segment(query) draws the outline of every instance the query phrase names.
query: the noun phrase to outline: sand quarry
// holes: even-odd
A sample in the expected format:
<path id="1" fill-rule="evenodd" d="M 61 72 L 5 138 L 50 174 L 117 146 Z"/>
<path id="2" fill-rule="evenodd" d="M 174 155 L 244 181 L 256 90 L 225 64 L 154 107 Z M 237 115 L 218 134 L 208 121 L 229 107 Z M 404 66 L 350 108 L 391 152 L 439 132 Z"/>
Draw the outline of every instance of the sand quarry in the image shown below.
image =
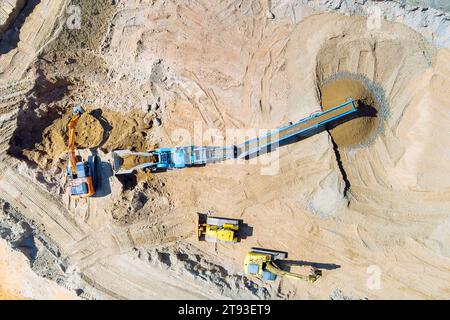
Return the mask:
<path id="1" fill-rule="evenodd" d="M 0 299 L 215 299 L 448 299 L 450 295 L 450 136 L 450 50 L 445 45 L 446 25 L 437 23 L 449 13 L 398 7 L 388 0 L 380 4 L 385 14 L 376 28 L 369 27 L 365 6 L 328 8 L 324 1 L 105 1 L 72 1 L 81 11 L 81 25 L 74 29 L 68 28 L 68 1 L 41 0 L 38 4 L 22 7 L 21 13 L 4 24 L 17 24 L 18 34 L 5 33 L 1 40 L 0 71 L 0 289 Z M 250 160 L 153 174 L 145 170 L 124 176 L 114 176 L 111 167 L 111 150 L 122 149 L 145 151 L 160 147 L 218 144 L 228 131 L 273 129 L 344 102 L 350 96 L 357 100 L 361 111 L 351 120 L 279 148 L 269 154 Z M 77 127 L 77 146 L 80 156 L 95 152 L 101 159 L 100 191 L 92 199 L 72 201 L 67 192 L 67 124 L 74 104 L 81 104 L 86 110 Z M 267 283 L 244 275 L 243 260 L 251 246 L 287 251 L 296 268 L 312 265 L 322 269 L 323 277 L 313 284 L 286 278 Z M 238 245 L 213 244 L 196 241 L 197 212 L 242 219 L 252 230 Z M 421 13 L 429 15 L 427 28 L 415 28 L 410 18 Z M 125 159 L 127 167 L 142 160 Z"/>

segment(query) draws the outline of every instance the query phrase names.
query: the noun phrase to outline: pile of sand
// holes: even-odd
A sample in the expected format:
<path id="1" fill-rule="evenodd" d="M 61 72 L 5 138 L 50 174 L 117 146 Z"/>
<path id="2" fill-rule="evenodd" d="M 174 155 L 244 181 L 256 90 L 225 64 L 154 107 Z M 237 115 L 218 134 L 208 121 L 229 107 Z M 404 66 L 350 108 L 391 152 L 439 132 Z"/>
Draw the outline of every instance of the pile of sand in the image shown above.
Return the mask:
<path id="1" fill-rule="evenodd" d="M 379 127 L 382 125 L 382 120 L 383 114 L 378 111 L 383 103 L 379 103 L 375 97 L 371 89 L 366 84 L 369 80 L 362 81 L 355 76 L 344 75 L 339 77 L 334 77 L 325 82 L 321 90 L 321 100 L 323 109 L 327 110 L 347 101 L 350 96 L 355 101 L 358 111 L 348 117 L 350 120 L 340 124 L 331 129 L 331 134 L 336 144 L 340 147 L 348 147 L 366 144 L 374 139 Z"/>
<path id="2" fill-rule="evenodd" d="M 85 113 L 80 118 L 78 124 L 76 128 L 76 146 L 79 148 L 94 148 L 99 146 L 102 141 L 103 134 L 105 133 L 103 128 L 101 124 L 98 119 L 89 114 Z"/>
<path id="3" fill-rule="evenodd" d="M 136 156 L 129 155 L 122 158 L 121 168 L 125 169 L 126 170 L 133 168 L 138 165 L 150 162 L 155 162 L 156 158 L 155 160 L 154 157 L 150 157 Z"/>
<path id="4" fill-rule="evenodd" d="M 96 110 L 87 111 L 80 117 L 76 129 L 76 149 L 87 149 L 100 148 L 105 151 L 110 151 L 116 149 L 131 149 L 139 151 L 148 151 L 153 145 L 148 137 L 149 130 L 152 126 L 152 119 L 139 111 L 135 111 L 124 114 L 108 110 L 94 109 Z M 24 150 L 24 155 L 30 160 L 36 163 L 42 168 L 48 169 L 49 165 L 62 164 L 59 160 L 64 158 L 67 153 L 68 143 L 68 133 L 67 124 L 71 117 L 71 113 L 69 112 L 63 116 L 55 120 L 50 126 L 46 128 L 42 134 L 42 140 L 36 144 L 35 149 L 31 150 Z"/>
<path id="5" fill-rule="evenodd" d="M 30 267 L 29 262 L 25 256 L 19 252 L 10 249 L 6 241 L 0 238 L 0 300 L 35 299 L 77 299 L 76 295 L 68 290 L 59 286 L 50 280 L 39 277 Z"/>

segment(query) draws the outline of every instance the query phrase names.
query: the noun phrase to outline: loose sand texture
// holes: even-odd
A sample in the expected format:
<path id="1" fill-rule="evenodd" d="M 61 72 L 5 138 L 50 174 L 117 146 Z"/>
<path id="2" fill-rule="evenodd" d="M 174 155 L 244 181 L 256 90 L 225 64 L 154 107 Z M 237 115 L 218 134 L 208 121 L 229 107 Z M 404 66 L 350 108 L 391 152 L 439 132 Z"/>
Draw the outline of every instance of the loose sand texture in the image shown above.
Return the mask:
<path id="1" fill-rule="evenodd" d="M 134 156 L 126 156 L 122 158 L 123 162 L 122 160 L 121 168 L 125 169 L 126 170 L 131 169 L 136 166 L 142 164 L 151 162 L 155 162 L 156 159 L 152 157 Z"/>
<path id="2" fill-rule="evenodd" d="M 379 28 L 369 28 L 365 17 L 315 11 L 308 1 L 160 1 L 81 1 L 84 23 L 79 31 L 61 28 L 49 18 L 47 41 L 52 40 L 26 66 L 20 65 L 24 75 L 16 75 L 17 62 L 0 55 L 1 76 L 10 84 L 0 87 L 0 160 L 0 198 L 5 204 L 2 216 L 13 210 L 21 216 L 10 221 L 33 221 L 35 237 L 43 235 L 57 246 L 48 250 L 66 271 L 53 272 L 44 266 L 32 266 L 85 298 L 156 298 L 323 299 L 342 297 L 378 299 L 448 299 L 450 278 L 450 187 L 448 126 L 450 122 L 450 49 L 439 49 L 419 33 L 401 23 L 382 20 Z M 257 130 L 278 128 L 345 101 L 351 96 L 357 103 L 358 111 L 341 123 L 333 123 L 309 135 L 296 138 L 269 153 L 251 159 L 152 174 L 142 171 L 130 175 L 114 176 L 111 167 L 111 152 L 116 149 L 147 151 L 159 146 L 217 145 L 229 133 L 235 134 L 235 141 L 226 141 L 229 146 L 261 133 Z M 67 124 L 74 104 L 81 104 L 86 110 L 77 127 L 77 152 L 84 158 L 92 151 L 99 155 L 100 186 L 95 197 L 81 201 L 72 201 L 67 194 Z M 243 274 L 243 259 L 251 246 L 287 251 L 296 271 L 311 265 L 321 268 L 323 276 L 314 284 L 286 278 L 267 283 Z M 214 245 L 196 240 L 197 212 L 244 220 L 246 226 L 244 239 L 237 245 Z M 144 160 L 129 158 L 123 165 L 127 167 Z M 29 56 L 35 56 L 33 45 Z"/>
<path id="3" fill-rule="evenodd" d="M 0 242 L 0 300 L 35 299 L 39 300 L 58 299 L 70 300 L 79 298 L 72 292 L 59 286 L 55 283 L 49 280 L 40 277 L 30 268 L 28 260 L 22 254 L 11 249 L 5 240 L 1 239 Z"/>

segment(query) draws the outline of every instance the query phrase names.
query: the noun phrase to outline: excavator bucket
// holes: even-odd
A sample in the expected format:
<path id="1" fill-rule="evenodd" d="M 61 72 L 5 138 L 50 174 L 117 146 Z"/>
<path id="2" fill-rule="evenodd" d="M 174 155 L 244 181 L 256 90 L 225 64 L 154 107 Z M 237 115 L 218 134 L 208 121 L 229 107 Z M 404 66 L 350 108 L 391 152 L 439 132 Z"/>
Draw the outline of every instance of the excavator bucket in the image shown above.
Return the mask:
<path id="1" fill-rule="evenodd" d="M 73 108 L 72 112 L 75 116 L 75 114 L 80 114 L 80 115 L 84 113 L 85 112 L 83 108 L 79 105 L 77 105 Z"/>
<path id="2" fill-rule="evenodd" d="M 128 150 L 116 150 L 112 152 L 113 169 L 114 175 L 129 174 L 136 170 L 145 168 L 150 167 L 154 164 L 154 156 L 152 153 L 144 152 L 135 152 Z"/>

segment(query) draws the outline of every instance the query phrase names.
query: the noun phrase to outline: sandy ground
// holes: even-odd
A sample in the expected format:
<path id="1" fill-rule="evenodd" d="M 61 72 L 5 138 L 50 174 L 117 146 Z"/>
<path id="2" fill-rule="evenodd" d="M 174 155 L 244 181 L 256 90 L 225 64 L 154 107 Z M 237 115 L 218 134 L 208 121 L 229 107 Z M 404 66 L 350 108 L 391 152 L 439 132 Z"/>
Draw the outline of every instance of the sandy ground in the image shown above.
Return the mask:
<path id="1" fill-rule="evenodd" d="M 29 261 L 22 254 L 11 249 L 8 245 L 5 240 L 0 240 L 0 300 L 30 299 L 40 299 L 44 300 L 53 299 L 65 299 L 63 300 L 79 299 L 74 293 L 57 285 L 56 283 L 38 276 L 32 271 L 29 265 Z"/>
<path id="2" fill-rule="evenodd" d="M 68 289 L 82 289 L 84 298 L 177 298 L 326 299 L 339 296 L 374 299 L 449 298 L 450 242 L 448 235 L 450 205 L 449 142 L 447 135 L 450 110 L 450 49 L 438 49 L 416 32 L 402 24 L 383 21 L 379 29 L 368 29 L 366 18 L 316 12 L 309 6 L 292 6 L 287 2 L 229 1 L 205 2 L 125 1 L 110 9 L 104 1 L 82 3 L 87 12 L 102 12 L 102 17 L 91 26 L 90 33 L 64 30 L 43 52 L 21 83 L 3 87 L 1 140 L 0 196 L 58 245 L 62 260 L 76 270 L 77 281 L 66 280 Z M 124 177 L 112 177 L 110 152 L 117 148 L 144 150 L 158 146 L 221 144 L 228 131 L 236 133 L 235 143 L 257 134 L 259 129 L 277 128 L 346 99 L 354 94 L 361 108 L 370 109 L 349 122 L 282 146 L 271 153 L 249 160 L 154 174 L 143 172 Z M 73 103 L 81 103 L 89 111 L 80 122 L 78 146 L 96 149 L 102 161 L 101 192 L 91 200 L 76 202 L 69 200 L 65 187 L 65 126 Z M 323 277 L 313 284 L 284 279 L 269 284 L 243 276 L 242 263 L 251 246 L 287 251 L 294 265 L 314 265 L 323 270 Z M 213 245 L 195 240 L 196 212 L 207 212 L 243 220 L 249 227 L 247 236 L 237 245 Z"/>

